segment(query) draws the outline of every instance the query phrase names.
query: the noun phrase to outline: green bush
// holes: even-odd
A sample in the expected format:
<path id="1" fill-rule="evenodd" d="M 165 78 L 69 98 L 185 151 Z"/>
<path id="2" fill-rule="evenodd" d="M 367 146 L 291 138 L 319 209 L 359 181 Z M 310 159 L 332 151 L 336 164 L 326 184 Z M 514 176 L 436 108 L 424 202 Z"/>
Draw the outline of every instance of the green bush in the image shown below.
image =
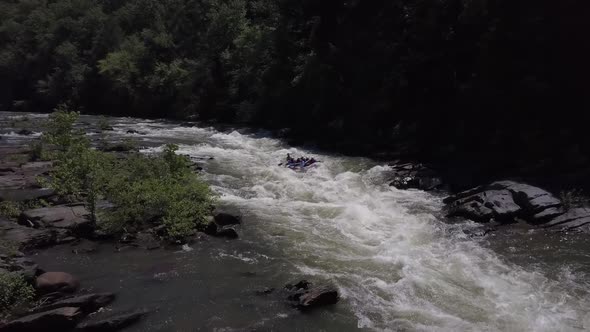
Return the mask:
<path id="1" fill-rule="evenodd" d="M 0 216 L 8 218 L 16 218 L 20 215 L 21 211 L 21 207 L 18 203 L 10 201 L 2 201 L 4 202 L 0 202 Z"/>
<path id="2" fill-rule="evenodd" d="M 117 208 L 105 214 L 103 226 L 112 232 L 137 230 L 149 225 L 163 225 L 166 237 L 170 240 L 180 240 L 204 225 L 214 199 L 209 187 L 199 179 L 198 175 L 191 172 L 186 158 L 175 153 L 177 147 L 173 145 L 167 145 L 162 154 L 155 156 L 149 156 L 135 155 L 119 165 L 119 172 L 115 180 L 111 182 L 107 197 Z"/>
<path id="3" fill-rule="evenodd" d="M 26 307 L 34 299 L 35 293 L 33 287 L 26 282 L 21 275 L 14 273 L 0 272 L 0 316 L 6 316 L 15 310 Z"/>
<path id="4" fill-rule="evenodd" d="M 190 170 L 188 158 L 176 154 L 178 147 L 172 144 L 165 146 L 162 153 L 150 156 L 139 154 L 131 154 L 119 160 L 113 154 L 92 149 L 87 139 L 73 129 L 78 113 L 60 109 L 53 114 L 48 125 L 49 130 L 44 136 L 44 141 L 56 146 L 55 165 L 44 184 L 53 189 L 61 196 L 71 201 L 85 201 L 94 222 L 98 220 L 97 201 L 104 199 L 114 204 L 114 208 L 102 213 L 100 225 L 111 232 L 134 231 L 154 225 L 162 225 L 165 237 L 171 240 L 178 240 L 189 235 L 204 224 L 213 202 L 213 196 L 209 188 L 198 176 Z M 126 141 L 122 144 L 132 144 Z"/>

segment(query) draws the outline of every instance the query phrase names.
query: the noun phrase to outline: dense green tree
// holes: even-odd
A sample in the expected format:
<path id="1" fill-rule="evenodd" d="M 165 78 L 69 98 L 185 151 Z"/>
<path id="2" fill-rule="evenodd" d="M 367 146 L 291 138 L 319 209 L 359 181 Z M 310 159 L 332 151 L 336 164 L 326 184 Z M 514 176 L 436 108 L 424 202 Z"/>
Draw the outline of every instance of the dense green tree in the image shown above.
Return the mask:
<path id="1" fill-rule="evenodd" d="M 586 124 L 588 58 L 590 51 L 584 34 L 590 26 L 590 6 L 582 1 L 508 0 L 324 0 L 13 0 L 0 2 L 0 109 L 50 110 L 63 101 L 83 108 L 85 112 L 124 114 L 148 117 L 191 117 L 275 128 L 291 127 L 293 136 L 326 141 L 360 153 L 372 149 L 399 149 L 402 144 L 437 161 L 480 163 L 490 169 L 517 169 L 537 163 L 550 167 L 576 168 L 586 163 L 590 154 Z"/>

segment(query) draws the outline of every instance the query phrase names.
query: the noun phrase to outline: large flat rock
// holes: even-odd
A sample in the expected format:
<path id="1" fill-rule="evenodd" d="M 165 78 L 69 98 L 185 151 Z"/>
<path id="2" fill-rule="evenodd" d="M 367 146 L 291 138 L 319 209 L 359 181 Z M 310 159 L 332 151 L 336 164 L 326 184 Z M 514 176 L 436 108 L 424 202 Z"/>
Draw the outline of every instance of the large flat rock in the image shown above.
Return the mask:
<path id="1" fill-rule="evenodd" d="M 71 229 L 74 229 L 88 226 L 90 221 L 88 220 L 89 213 L 84 206 L 80 205 L 70 206 L 63 205 L 59 206 L 41 208 L 24 211 L 20 217 L 21 224 L 32 225 L 35 227 L 45 227 Z"/>
<path id="2" fill-rule="evenodd" d="M 488 222 L 492 220 L 503 223 L 510 223 L 519 220 L 523 220 L 532 225 L 547 228 L 556 228 L 570 230 L 576 229 L 590 232 L 590 208 L 579 208 L 567 210 L 559 199 L 549 192 L 543 189 L 526 184 L 509 181 L 501 181 L 475 188 L 459 193 L 444 200 L 448 207 L 448 217 L 463 217 L 478 222 Z"/>

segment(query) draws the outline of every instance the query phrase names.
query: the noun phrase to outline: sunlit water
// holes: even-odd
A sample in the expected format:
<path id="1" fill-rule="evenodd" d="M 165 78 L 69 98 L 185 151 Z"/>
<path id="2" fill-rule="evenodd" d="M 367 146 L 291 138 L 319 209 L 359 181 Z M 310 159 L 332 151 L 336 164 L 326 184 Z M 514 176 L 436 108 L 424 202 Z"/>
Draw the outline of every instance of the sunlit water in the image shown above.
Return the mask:
<path id="1" fill-rule="evenodd" d="M 415 190 L 403 191 L 387 186 L 390 168 L 367 159 L 335 156 L 289 147 L 281 141 L 259 134 L 181 126 L 173 123 L 119 118 L 111 137 L 128 137 L 145 146 L 144 153 L 158 151 L 165 142 L 179 143 L 180 153 L 187 154 L 204 168 L 203 177 L 219 195 L 220 206 L 245 215 L 240 239 L 235 241 L 211 240 L 204 244 L 195 244 L 190 252 L 157 251 L 153 252 L 134 251 L 112 255 L 67 256 L 68 247 L 40 253 L 38 259 L 42 264 L 72 270 L 94 287 L 103 290 L 117 284 L 121 302 L 130 306 L 154 306 L 155 312 L 136 331 L 242 330 L 345 331 L 358 329 L 396 331 L 578 331 L 590 329 L 589 256 L 585 237 L 524 231 L 513 234 L 499 233 L 484 239 L 472 239 L 463 231 L 479 227 L 469 222 L 450 224 L 441 221 L 442 197 Z M 336 307 L 310 315 L 298 313 L 284 304 L 280 293 L 266 297 L 255 296 L 255 290 L 268 286 L 280 288 L 285 282 L 302 277 L 332 282 L 339 288 L 342 300 Z M 312 155 L 323 162 L 303 174 L 276 165 L 287 155 Z M 126 134 L 130 128 L 145 134 Z M 95 117 L 83 117 L 83 121 L 96 122 Z"/>

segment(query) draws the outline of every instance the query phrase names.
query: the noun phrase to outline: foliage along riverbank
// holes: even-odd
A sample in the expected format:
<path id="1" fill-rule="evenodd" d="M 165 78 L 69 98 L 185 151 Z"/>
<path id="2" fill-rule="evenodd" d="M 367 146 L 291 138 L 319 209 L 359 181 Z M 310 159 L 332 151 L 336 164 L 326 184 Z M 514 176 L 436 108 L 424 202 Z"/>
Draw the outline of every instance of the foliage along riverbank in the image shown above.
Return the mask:
<path id="1" fill-rule="evenodd" d="M 580 2 L 500 1 L 320 1 L 226 0 L 172 1 L 136 0 L 116 1 L 54 1 L 39 0 L 5 2 L 0 5 L 0 46 L 0 82 L 5 88 L 0 93 L 1 110 L 49 111 L 63 101 L 92 113 L 122 114 L 143 117 L 188 117 L 272 128 L 289 128 L 298 142 L 314 141 L 332 149 L 354 153 L 403 151 L 410 156 L 439 165 L 461 188 L 509 176 L 522 176 L 527 180 L 557 187 L 587 187 L 590 183 L 587 114 L 578 111 L 588 106 L 584 81 L 588 71 L 589 47 L 584 47 L 590 6 Z"/>
<path id="2" fill-rule="evenodd" d="M 188 158 L 176 154 L 174 145 L 167 145 L 160 154 L 146 155 L 135 152 L 132 145 L 127 144 L 122 152 L 104 152 L 100 150 L 114 150 L 110 144 L 99 140 L 99 148 L 93 147 L 85 132 L 75 128 L 79 113 L 62 108 L 51 114 L 49 121 L 33 124 L 31 119 L 18 119 L 23 123 L 43 130 L 41 137 L 33 140 L 29 147 L 11 146 L 2 147 L 2 187 L 0 191 L 0 313 L 0 331 L 71 329 L 87 315 L 112 302 L 116 296 L 110 293 L 71 295 L 80 289 L 80 280 L 64 272 L 46 272 L 21 252 L 25 252 L 59 244 L 85 242 L 80 250 L 92 251 L 94 241 L 114 241 L 154 249 L 162 243 L 183 243 L 198 232 L 211 227 L 219 217 L 211 218 L 215 197 L 208 187 L 191 168 Z M 79 325 L 77 330 L 116 330 L 136 321 L 146 312 L 139 311 Z M 102 130 L 110 130 L 109 126 L 103 123 Z M 22 317 L 9 322 L 4 319 Z M 227 219 L 232 216 L 221 215 Z"/>

